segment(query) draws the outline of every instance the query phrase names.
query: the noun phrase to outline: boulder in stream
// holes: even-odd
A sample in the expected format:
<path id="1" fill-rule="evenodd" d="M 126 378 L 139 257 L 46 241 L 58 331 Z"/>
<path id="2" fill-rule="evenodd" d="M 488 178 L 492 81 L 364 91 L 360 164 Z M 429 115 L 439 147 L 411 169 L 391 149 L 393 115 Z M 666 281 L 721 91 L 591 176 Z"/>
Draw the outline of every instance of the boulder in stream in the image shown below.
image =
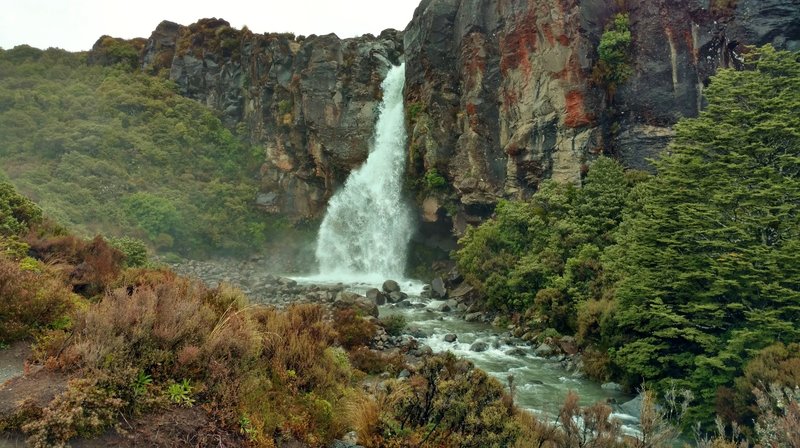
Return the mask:
<path id="1" fill-rule="evenodd" d="M 346 291 L 343 291 L 338 293 L 333 305 L 335 308 L 340 309 L 351 308 L 361 312 L 362 314 L 371 316 L 378 317 L 379 313 L 378 307 L 376 303 L 358 294 Z"/>
<path id="2" fill-rule="evenodd" d="M 382 287 L 383 291 L 390 294 L 394 292 L 399 292 L 402 290 L 401 289 L 399 285 L 396 281 L 392 280 L 387 280 L 383 283 Z"/>
<path id="3" fill-rule="evenodd" d="M 456 341 L 457 339 L 457 335 L 452 333 L 444 336 L 444 341 L 450 343 L 452 343 Z"/>
<path id="4" fill-rule="evenodd" d="M 366 297 L 380 306 L 385 304 L 387 300 L 386 296 L 379 289 L 373 288 L 366 291 Z"/>
<path id="5" fill-rule="evenodd" d="M 601 389 L 606 390 L 616 391 L 620 391 L 622 390 L 622 386 L 620 384 L 612 382 L 608 382 L 601 385 Z"/>
<path id="6" fill-rule="evenodd" d="M 470 346 L 470 351 L 479 353 L 488 350 L 489 346 L 486 342 L 478 341 L 477 341 Z"/>
<path id="7" fill-rule="evenodd" d="M 443 279 L 440 277 L 436 277 L 431 284 L 431 293 L 432 298 L 437 299 L 447 299 L 447 290 L 444 283 Z"/>

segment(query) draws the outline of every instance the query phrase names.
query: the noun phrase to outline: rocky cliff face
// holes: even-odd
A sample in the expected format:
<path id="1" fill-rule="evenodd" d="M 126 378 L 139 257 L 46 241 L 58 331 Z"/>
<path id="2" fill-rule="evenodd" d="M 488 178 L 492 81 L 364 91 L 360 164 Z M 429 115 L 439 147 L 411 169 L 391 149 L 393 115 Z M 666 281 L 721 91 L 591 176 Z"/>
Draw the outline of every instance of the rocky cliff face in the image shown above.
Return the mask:
<path id="1" fill-rule="evenodd" d="M 205 19 L 187 27 L 164 21 L 145 43 L 134 41 L 143 70 L 174 79 L 182 93 L 220 111 L 228 125 L 246 124 L 253 141 L 265 149 L 260 206 L 294 217 L 319 217 L 327 201 L 349 172 L 366 160 L 381 93 L 380 84 L 389 66 L 406 59 L 406 106 L 409 128 L 409 186 L 417 190 L 422 220 L 430 226 L 425 233 L 460 231 L 490 215 L 499 198 L 527 198 L 545 178 L 578 183 L 590 162 L 602 153 L 615 155 L 632 167 L 641 168 L 666 145 L 678 118 L 697 114 L 708 79 L 718 68 L 738 65 L 745 45 L 771 43 L 779 48 L 800 49 L 800 0 L 422 0 L 405 32 L 387 30 L 380 35 L 341 40 L 334 35 L 302 37 L 234 30 L 223 20 Z M 610 19 L 622 11 L 630 17 L 632 76 L 612 95 L 592 80 L 600 38 Z M 119 53 L 105 36 L 92 53 L 95 62 L 112 63 Z"/>
<path id="2" fill-rule="evenodd" d="M 615 154 L 633 168 L 647 167 L 646 159 L 664 149 L 671 135 L 670 127 L 681 117 L 696 115 L 702 104 L 702 89 L 716 69 L 736 65 L 745 45 L 770 43 L 781 48 L 800 49 L 800 1 L 768 0 L 648 0 L 636 1 L 596 0 L 423 0 L 405 33 L 407 69 L 406 100 L 412 112 L 410 136 L 411 177 L 421 178 L 433 169 L 444 174 L 451 189 L 450 194 L 432 193 L 423 196 L 424 220 L 451 223 L 441 210 L 449 203 L 448 213 L 457 232 L 487 216 L 500 198 L 523 198 L 534 192 L 541 181 L 548 178 L 578 183 L 591 160 L 601 153 Z M 615 92 L 612 105 L 607 91 L 592 81 L 599 40 L 608 22 L 619 12 L 629 13 L 632 38 L 632 76 Z"/>
<path id="3" fill-rule="evenodd" d="M 262 191 L 258 200 L 261 207 L 297 218 L 319 216 L 334 189 L 342 183 L 350 171 L 366 159 L 381 97 L 380 85 L 389 67 L 398 62 L 402 54 L 402 33 L 389 29 L 377 37 L 368 36 L 352 39 L 339 39 L 336 35 L 297 37 L 287 34 L 254 34 L 246 30 L 233 30 L 225 20 L 205 19 L 187 27 L 163 21 L 151 35 L 142 54 L 142 67 L 146 72 L 168 74 L 185 96 L 196 99 L 221 112 L 226 123 L 232 126 L 247 124 L 253 142 L 264 147 L 265 161 L 261 169 Z"/>

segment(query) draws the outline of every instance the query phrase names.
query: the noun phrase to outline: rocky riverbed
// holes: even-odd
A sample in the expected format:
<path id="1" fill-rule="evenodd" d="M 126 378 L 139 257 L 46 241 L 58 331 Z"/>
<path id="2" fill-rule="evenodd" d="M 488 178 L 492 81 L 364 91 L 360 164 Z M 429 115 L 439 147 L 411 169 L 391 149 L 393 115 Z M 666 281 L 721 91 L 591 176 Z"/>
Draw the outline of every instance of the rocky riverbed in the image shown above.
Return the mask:
<path id="1" fill-rule="evenodd" d="M 369 349 L 385 357 L 401 355 L 405 363 L 413 368 L 426 355 L 441 351 L 451 351 L 470 360 L 505 383 L 509 381 L 515 383 L 515 396 L 520 404 L 536 411 L 553 414 L 569 390 L 577 391 L 586 405 L 600 400 L 614 405 L 618 416 L 630 424 L 636 424 L 633 415 L 638 414 L 635 400 L 614 383 L 598 384 L 586 379 L 583 373 L 583 359 L 572 337 L 544 337 L 480 310 L 478 292 L 465 283 L 457 271 L 452 271 L 424 285 L 410 281 L 387 281 L 380 285 L 360 283 L 334 283 L 313 278 L 285 277 L 268 272 L 262 259 L 255 257 L 246 260 L 222 259 L 207 261 L 187 261 L 171 265 L 179 273 L 201 279 L 212 285 L 228 283 L 241 289 L 257 302 L 279 307 L 294 303 L 325 303 L 333 309 L 355 308 L 374 323 L 378 329 Z M 407 324 L 400 334 L 390 335 L 380 317 L 401 316 Z"/>

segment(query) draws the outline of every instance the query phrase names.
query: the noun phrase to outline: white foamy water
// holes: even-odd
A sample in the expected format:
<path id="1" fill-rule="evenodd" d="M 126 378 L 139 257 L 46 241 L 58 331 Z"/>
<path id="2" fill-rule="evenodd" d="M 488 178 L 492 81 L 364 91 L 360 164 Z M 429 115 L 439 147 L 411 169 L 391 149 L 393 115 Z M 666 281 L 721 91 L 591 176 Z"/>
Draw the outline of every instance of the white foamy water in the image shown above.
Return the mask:
<path id="1" fill-rule="evenodd" d="M 413 222 L 411 213 L 401 194 L 401 181 L 405 167 L 406 132 L 404 119 L 403 96 L 405 71 L 404 64 L 390 69 L 382 84 L 383 98 L 375 131 L 373 146 L 365 164 L 351 173 L 343 188 L 332 197 L 318 235 L 316 252 L 319 268 L 319 279 L 333 279 L 346 282 L 351 279 L 366 282 L 378 282 L 390 278 L 403 279 L 407 247 L 413 231 Z"/>

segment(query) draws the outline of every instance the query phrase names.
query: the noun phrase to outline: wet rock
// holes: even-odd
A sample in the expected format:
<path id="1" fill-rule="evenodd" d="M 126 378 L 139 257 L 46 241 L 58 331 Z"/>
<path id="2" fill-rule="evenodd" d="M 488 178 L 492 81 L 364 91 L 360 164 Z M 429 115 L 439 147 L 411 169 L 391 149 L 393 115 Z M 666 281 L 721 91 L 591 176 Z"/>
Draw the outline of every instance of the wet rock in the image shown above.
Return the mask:
<path id="1" fill-rule="evenodd" d="M 637 416 L 641 415 L 642 405 L 644 397 L 643 394 L 639 394 L 638 396 L 631 400 L 624 403 L 619 406 L 620 410 L 629 415 Z"/>
<path id="2" fill-rule="evenodd" d="M 444 283 L 443 279 L 440 277 L 436 277 L 431 284 L 432 298 L 437 299 L 445 299 L 447 296 L 447 290 Z"/>
<path id="3" fill-rule="evenodd" d="M 608 382 L 601 385 L 601 388 L 604 390 L 618 391 L 622 391 L 622 387 L 620 384 L 612 382 Z"/>
<path id="4" fill-rule="evenodd" d="M 293 287 L 297 286 L 297 282 L 294 280 L 289 278 L 283 277 L 277 279 L 277 283 L 282 286 L 289 287 Z"/>
<path id="5" fill-rule="evenodd" d="M 560 338 L 558 342 L 559 347 L 561 351 L 568 355 L 575 355 L 578 351 L 578 346 L 576 342 L 574 337 L 570 336 L 565 336 Z"/>
<path id="6" fill-rule="evenodd" d="M 543 357 L 549 357 L 558 354 L 558 350 L 548 344 L 544 343 L 536 348 L 534 352 L 536 356 Z"/>
<path id="7" fill-rule="evenodd" d="M 483 313 L 481 312 L 474 312 L 466 315 L 464 318 L 467 322 L 477 322 L 483 319 Z"/>
<path id="8" fill-rule="evenodd" d="M 394 291 L 390 293 L 389 292 L 387 300 L 392 303 L 398 303 L 408 298 L 408 295 L 402 292 L 398 291 Z"/>
<path id="9" fill-rule="evenodd" d="M 457 339 L 457 335 L 452 333 L 444 336 L 444 341 L 450 343 L 452 343 L 456 341 Z"/>
<path id="10" fill-rule="evenodd" d="M 432 348 L 427 345 L 422 345 L 416 350 L 415 351 L 415 355 L 419 357 L 429 356 L 433 354 L 433 352 Z"/>
<path id="11" fill-rule="evenodd" d="M 379 290 L 375 288 L 373 288 L 366 291 L 366 297 L 374 302 L 378 305 L 384 305 L 387 300 L 385 295 Z"/>
<path id="12" fill-rule="evenodd" d="M 408 335 L 410 335 L 414 337 L 415 338 L 424 338 L 429 337 L 427 333 L 421 329 L 417 327 L 408 327 L 406 331 Z"/>
<path id="13" fill-rule="evenodd" d="M 441 303 L 437 308 L 438 311 L 441 312 L 451 312 L 452 310 L 451 306 L 447 303 Z"/>
<path id="14" fill-rule="evenodd" d="M 489 349 L 489 345 L 485 342 L 481 341 L 477 341 L 470 346 L 470 351 L 475 352 L 484 352 Z"/>
<path id="15" fill-rule="evenodd" d="M 364 315 L 376 317 L 380 314 L 376 303 L 358 294 L 346 291 L 343 291 L 338 293 L 333 305 L 335 308 L 340 309 L 351 308 L 360 312 Z"/>
<path id="16" fill-rule="evenodd" d="M 475 290 L 471 285 L 463 283 L 448 293 L 450 298 L 454 299 L 460 302 L 470 301 L 476 298 L 477 294 Z"/>
<path id="17" fill-rule="evenodd" d="M 457 285 L 463 281 L 463 277 L 457 267 L 453 267 L 447 274 L 445 280 L 447 285 L 452 287 Z"/>
<path id="18" fill-rule="evenodd" d="M 401 290 L 400 286 L 399 285 L 396 281 L 392 280 L 387 280 L 383 283 L 382 288 L 382 290 L 386 293 L 390 294 L 394 292 L 400 292 Z"/>
<path id="19" fill-rule="evenodd" d="M 525 349 L 521 348 L 513 348 L 505 352 L 506 355 L 518 357 L 523 357 L 527 355 L 527 351 Z"/>

